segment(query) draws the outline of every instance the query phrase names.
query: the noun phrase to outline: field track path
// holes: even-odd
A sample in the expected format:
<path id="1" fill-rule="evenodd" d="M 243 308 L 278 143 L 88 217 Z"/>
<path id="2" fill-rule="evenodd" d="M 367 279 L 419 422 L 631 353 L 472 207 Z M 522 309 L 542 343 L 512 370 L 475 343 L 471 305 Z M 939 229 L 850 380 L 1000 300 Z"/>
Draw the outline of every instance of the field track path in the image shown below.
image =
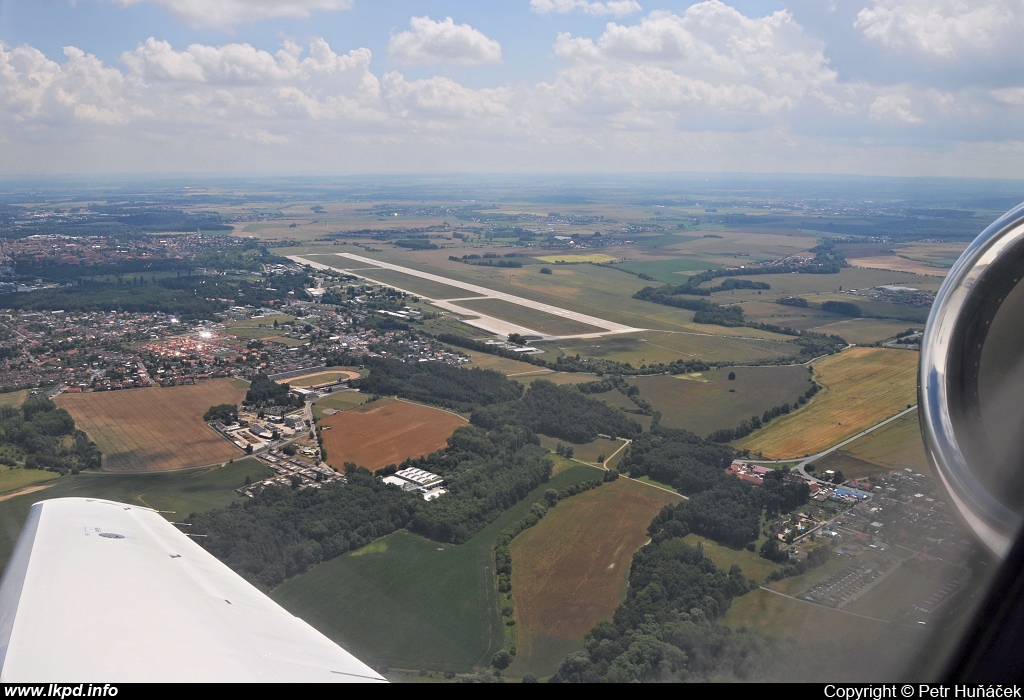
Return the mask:
<path id="1" fill-rule="evenodd" d="M 786 459 L 782 458 L 774 460 L 737 460 L 740 462 L 750 464 L 765 464 L 800 461 L 795 467 L 803 477 L 821 483 L 830 483 L 807 474 L 806 467 L 810 464 L 875 431 L 917 410 L 918 406 L 914 405 L 892 416 L 825 450 L 810 456 Z"/>
<path id="2" fill-rule="evenodd" d="M 45 484 L 27 487 L 0 496 L 0 502 L 8 500 L 16 497 L 33 493 L 46 489 L 53 485 L 52 483 Z"/>

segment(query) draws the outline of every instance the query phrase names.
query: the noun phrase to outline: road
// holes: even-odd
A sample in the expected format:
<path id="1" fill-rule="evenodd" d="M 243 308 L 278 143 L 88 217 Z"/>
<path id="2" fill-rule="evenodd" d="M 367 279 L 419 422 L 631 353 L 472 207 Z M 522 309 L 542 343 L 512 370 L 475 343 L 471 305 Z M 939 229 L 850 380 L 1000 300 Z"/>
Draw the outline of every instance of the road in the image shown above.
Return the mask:
<path id="1" fill-rule="evenodd" d="M 819 453 L 803 458 L 795 467 L 805 478 L 822 483 L 831 483 L 809 475 L 806 471 L 806 466 L 879 429 L 917 410 L 917 404 L 887 419 Z M 797 459 L 759 460 L 737 460 L 743 463 L 750 464 L 762 464 L 791 462 Z"/>

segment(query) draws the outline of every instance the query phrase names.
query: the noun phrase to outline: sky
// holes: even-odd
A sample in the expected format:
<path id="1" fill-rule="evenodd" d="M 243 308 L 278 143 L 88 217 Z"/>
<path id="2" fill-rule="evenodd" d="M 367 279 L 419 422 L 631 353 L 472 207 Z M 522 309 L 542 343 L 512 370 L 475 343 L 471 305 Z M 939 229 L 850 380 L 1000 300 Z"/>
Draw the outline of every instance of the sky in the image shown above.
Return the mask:
<path id="1" fill-rule="evenodd" d="M 730 172 L 1024 178 L 1024 55 L 1015 44 L 1024 24 L 1024 0 L 710 0 L 698 3 L 639 0 L 200 0 L 0 0 L 0 177 L 76 174 L 269 174 Z"/>

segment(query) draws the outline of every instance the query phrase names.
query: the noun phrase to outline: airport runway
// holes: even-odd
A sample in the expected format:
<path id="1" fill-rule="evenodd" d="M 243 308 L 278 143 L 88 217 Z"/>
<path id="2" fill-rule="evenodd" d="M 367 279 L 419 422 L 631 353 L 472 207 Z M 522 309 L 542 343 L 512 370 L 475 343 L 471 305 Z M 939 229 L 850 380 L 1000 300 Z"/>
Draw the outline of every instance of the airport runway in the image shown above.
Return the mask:
<path id="1" fill-rule="evenodd" d="M 576 338 L 597 338 L 609 335 L 639 332 L 646 330 L 627 326 L 577 312 L 445 277 L 349 253 L 336 253 L 339 258 L 420 278 L 471 292 L 481 296 L 474 299 L 495 299 L 603 329 L 599 332 L 567 335 L 551 335 L 470 309 L 460 306 L 452 300 L 440 300 L 372 278 L 372 269 L 326 265 L 309 260 L 300 256 L 287 256 L 296 263 L 309 265 L 316 269 L 334 269 L 348 272 L 359 277 L 426 299 L 434 305 L 465 317 L 463 322 L 504 337 L 512 333 L 539 337 L 545 340 L 554 340 Z"/>

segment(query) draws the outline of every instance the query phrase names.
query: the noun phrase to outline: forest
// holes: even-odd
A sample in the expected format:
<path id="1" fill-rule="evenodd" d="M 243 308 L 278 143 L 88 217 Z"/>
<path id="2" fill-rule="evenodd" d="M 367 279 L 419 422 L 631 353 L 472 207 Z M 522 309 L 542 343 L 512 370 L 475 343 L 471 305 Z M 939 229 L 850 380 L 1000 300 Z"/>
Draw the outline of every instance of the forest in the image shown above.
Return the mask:
<path id="1" fill-rule="evenodd" d="M 0 446 L 6 446 L 4 462 L 13 467 L 17 462 L 12 456 L 24 457 L 24 467 L 28 469 L 43 469 L 64 474 L 71 473 L 76 474 L 85 469 L 98 469 L 101 465 L 101 452 L 82 430 L 76 428 L 72 416 L 65 410 L 57 407 L 50 399 L 43 396 L 28 397 L 20 408 L 0 407 Z"/>
<path id="2" fill-rule="evenodd" d="M 350 381 L 350 385 L 363 392 L 384 396 L 396 396 L 466 412 L 476 407 L 518 399 L 524 390 L 521 385 L 492 370 L 473 369 L 469 370 L 438 362 L 408 364 L 399 360 L 380 358 L 371 358 L 364 361 L 371 371 L 369 377 Z"/>
<path id="3" fill-rule="evenodd" d="M 292 407 L 302 407 L 304 400 L 300 397 L 294 397 L 290 395 L 290 384 L 279 384 L 263 374 L 256 374 L 251 378 L 251 382 L 245 398 L 245 403 L 262 408 L 266 407 L 275 406 L 287 408 Z"/>
<path id="4" fill-rule="evenodd" d="M 667 506 L 652 522 L 649 534 L 655 540 L 671 537 L 683 537 L 692 532 L 699 534 L 731 547 L 740 548 L 757 539 L 759 522 L 762 512 L 770 514 L 788 512 L 808 501 L 809 491 L 806 484 L 785 481 L 783 472 L 777 470 L 769 473 L 761 486 L 753 486 L 727 475 L 724 471 L 732 461 L 733 449 L 707 441 L 687 431 L 654 427 L 634 441 L 629 452 L 619 465 L 619 469 L 634 478 L 646 476 L 676 488 L 691 498 L 675 506 Z"/>
<path id="5" fill-rule="evenodd" d="M 634 438 L 640 434 L 641 426 L 618 409 L 611 407 L 599 400 L 588 396 L 570 385 L 559 386 L 547 380 L 538 380 L 533 383 L 520 400 L 491 405 L 474 410 L 471 419 L 472 423 L 488 429 L 511 425 L 521 425 L 534 432 L 580 444 L 590 442 L 602 434 L 617 437 Z"/>

